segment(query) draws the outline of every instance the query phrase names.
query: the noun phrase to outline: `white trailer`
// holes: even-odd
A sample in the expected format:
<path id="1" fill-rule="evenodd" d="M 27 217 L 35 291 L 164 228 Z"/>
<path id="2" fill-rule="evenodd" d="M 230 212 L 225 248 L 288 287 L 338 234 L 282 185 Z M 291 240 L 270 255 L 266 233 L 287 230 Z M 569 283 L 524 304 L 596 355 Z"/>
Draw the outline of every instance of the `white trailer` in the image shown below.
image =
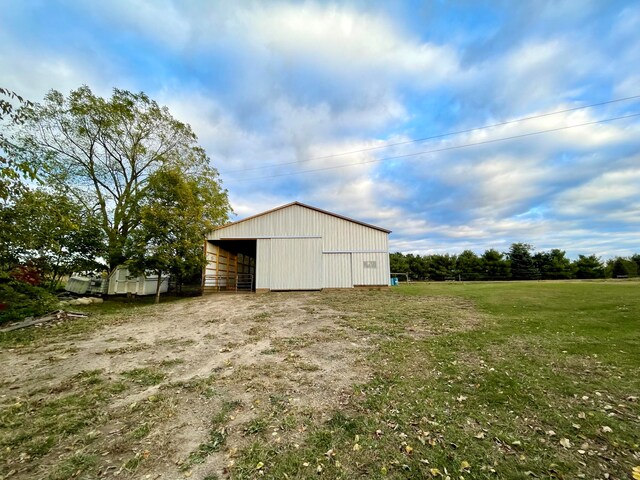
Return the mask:
<path id="1" fill-rule="evenodd" d="M 131 275 L 127 267 L 121 266 L 116 268 L 109 278 L 107 294 L 112 295 L 125 294 L 146 295 L 154 295 L 156 292 L 158 278 L 157 274 L 149 274 L 137 276 Z M 169 281 L 169 275 L 163 275 L 161 280 L 160 293 L 164 293 L 168 291 Z"/>

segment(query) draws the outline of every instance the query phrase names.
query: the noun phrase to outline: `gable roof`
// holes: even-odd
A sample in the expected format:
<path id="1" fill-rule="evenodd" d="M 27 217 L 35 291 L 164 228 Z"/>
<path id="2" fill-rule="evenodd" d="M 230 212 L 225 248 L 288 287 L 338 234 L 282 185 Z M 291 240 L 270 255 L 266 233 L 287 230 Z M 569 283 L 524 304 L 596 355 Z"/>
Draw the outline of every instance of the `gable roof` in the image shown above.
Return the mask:
<path id="1" fill-rule="evenodd" d="M 348 221 L 367 227 L 387 233 L 391 233 L 391 231 L 380 227 L 369 224 L 344 216 L 295 201 L 288 204 L 283 205 L 261 213 L 233 222 L 214 228 L 213 231 L 221 230 L 221 229 L 260 217 L 295 205 L 319 212 L 328 215 Z"/>

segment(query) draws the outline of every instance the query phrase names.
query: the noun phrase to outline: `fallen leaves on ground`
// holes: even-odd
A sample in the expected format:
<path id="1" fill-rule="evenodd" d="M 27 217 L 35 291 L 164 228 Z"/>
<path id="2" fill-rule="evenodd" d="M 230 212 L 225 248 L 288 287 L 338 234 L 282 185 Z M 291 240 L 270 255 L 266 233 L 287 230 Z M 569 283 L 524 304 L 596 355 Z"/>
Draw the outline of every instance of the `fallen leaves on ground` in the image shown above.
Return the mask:
<path id="1" fill-rule="evenodd" d="M 572 445 L 569 439 L 565 438 L 562 438 L 559 443 L 565 448 L 571 448 Z"/>

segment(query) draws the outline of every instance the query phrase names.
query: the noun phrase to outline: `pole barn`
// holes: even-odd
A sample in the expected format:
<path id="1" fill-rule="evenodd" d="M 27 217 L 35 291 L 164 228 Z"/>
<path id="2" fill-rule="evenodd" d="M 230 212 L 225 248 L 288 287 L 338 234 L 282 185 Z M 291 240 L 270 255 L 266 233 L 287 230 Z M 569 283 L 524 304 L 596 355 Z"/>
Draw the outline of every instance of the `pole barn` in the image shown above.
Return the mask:
<path id="1" fill-rule="evenodd" d="M 350 288 L 364 286 L 387 286 L 389 282 L 389 265 L 388 236 L 390 231 L 297 202 L 293 202 L 254 216 L 216 228 L 207 235 L 205 242 L 207 261 L 203 278 L 203 292 L 223 291 L 316 290 L 327 288 Z"/>

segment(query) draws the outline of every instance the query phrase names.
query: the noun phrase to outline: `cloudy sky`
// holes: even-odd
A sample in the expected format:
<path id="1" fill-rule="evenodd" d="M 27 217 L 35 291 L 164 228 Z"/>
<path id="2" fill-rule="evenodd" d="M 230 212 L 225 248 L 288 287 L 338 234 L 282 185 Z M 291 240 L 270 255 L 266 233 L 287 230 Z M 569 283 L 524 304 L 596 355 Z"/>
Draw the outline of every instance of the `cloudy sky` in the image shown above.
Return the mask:
<path id="1" fill-rule="evenodd" d="M 581 252 L 606 257 L 640 252 L 640 115 L 640 85 L 640 3 L 633 1 L 396 1 L 294 2 L 129 0 L 87 1 L 0 0 L 0 84 L 38 102 L 52 87 L 66 93 L 84 84 L 106 97 L 114 87 L 146 92 L 194 129 L 222 177 L 238 219 L 295 200 L 391 229 L 391 251 L 421 253 L 504 250 L 516 240 L 531 243 L 539 250 L 562 247 L 572 258 Z"/>

